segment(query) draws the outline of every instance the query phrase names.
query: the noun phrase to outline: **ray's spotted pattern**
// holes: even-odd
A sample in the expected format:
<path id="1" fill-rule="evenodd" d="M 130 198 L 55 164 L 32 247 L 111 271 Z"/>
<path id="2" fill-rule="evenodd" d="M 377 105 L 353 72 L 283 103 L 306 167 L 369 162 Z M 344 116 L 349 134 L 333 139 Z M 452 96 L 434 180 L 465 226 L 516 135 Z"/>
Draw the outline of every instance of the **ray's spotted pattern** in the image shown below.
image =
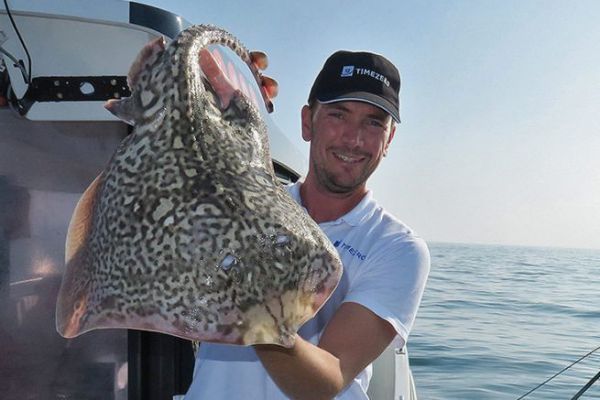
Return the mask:
<path id="1" fill-rule="evenodd" d="M 134 126 L 133 133 L 123 140 L 106 168 L 94 181 L 79 201 L 70 224 L 66 247 L 66 269 L 57 304 L 57 329 L 64 337 L 73 337 L 90 330 L 101 328 L 125 328 L 157 331 L 195 340 L 240 344 L 270 343 L 292 346 L 294 334 L 304 322 L 313 316 L 336 287 L 342 272 L 336 250 L 315 224 L 278 183 L 272 167 L 266 127 L 256 106 L 240 91 L 225 91 L 206 58 L 208 44 L 220 44 L 230 48 L 249 65 L 259 84 L 261 77 L 244 46 L 228 32 L 212 26 L 194 26 L 184 31 L 165 48 L 161 41 L 156 41 L 143 48 L 128 74 L 132 97 L 109 103 L 108 109 Z"/>

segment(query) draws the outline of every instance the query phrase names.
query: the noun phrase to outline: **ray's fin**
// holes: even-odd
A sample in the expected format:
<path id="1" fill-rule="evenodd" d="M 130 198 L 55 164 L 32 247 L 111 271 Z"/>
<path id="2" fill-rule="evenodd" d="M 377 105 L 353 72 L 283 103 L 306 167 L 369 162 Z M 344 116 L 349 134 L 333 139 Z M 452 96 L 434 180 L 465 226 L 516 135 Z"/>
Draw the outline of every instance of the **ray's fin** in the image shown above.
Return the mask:
<path id="1" fill-rule="evenodd" d="M 128 72 L 127 79 L 128 85 L 132 92 L 134 92 L 142 71 L 148 68 L 152 64 L 163 54 L 165 47 L 165 40 L 162 36 L 148 43 L 140 50 Z M 141 109 L 134 99 L 136 98 L 133 96 L 121 99 L 111 99 L 106 102 L 104 106 L 106 109 L 118 118 L 128 124 L 134 126 L 141 113 Z"/>
<path id="2" fill-rule="evenodd" d="M 83 246 L 90 232 L 91 228 L 93 213 L 93 208 L 102 179 L 103 174 L 101 172 L 85 191 L 76 206 L 69 225 L 66 241 L 65 254 L 65 261 L 67 264 L 71 261 L 78 250 Z"/>
<path id="3" fill-rule="evenodd" d="M 165 49 L 165 38 L 161 36 L 146 44 L 137 55 L 128 72 L 127 80 L 129 87 L 133 90 L 138 81 L 140 75 L 142 71 L 157 60 L 161 56 Z"/>
<path id="4" fill-rule="evenodd" d="M 119 100 L 115 99 L 111 99 L 107 101 L 104 105 L 105 109 L 106 109 L 118 118 L 124 122 L 130 125 L 135 126 L 135 122 L 139 113 L 139 107 L 136 105 L 133 97 L 127 97 Z"/>
<path id="5" fill-rule="evenodd" d="M 90 185 L 85 191 L 77 204 L 70 222 L 67 235 L 65 251 L 66 270 L 57 301 L 56 318 L 56 329 L 63 337 L 70 338 L 76 336 L 81 333 L 81 321 L 87 309 L 87 290 L 89 278 L 85 268 L 87 261 L 86 242 L 91 232 L 94 206 L 103 174 L 101 173 Z"/>

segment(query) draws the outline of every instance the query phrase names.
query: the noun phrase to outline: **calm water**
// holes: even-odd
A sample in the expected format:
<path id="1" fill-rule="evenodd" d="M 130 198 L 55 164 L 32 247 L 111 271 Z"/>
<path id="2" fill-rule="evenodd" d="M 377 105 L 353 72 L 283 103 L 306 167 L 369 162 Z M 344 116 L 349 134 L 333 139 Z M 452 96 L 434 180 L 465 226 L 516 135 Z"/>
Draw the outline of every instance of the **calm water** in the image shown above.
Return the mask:
<path id="1" fill-rule="evenodd" d="M 430 278 L 409 344 L 410 358 L 420 400 L 449 399 L 516 399 L 577 359 L 600 345 L 600 250 L 577 250 L 499 246 L 441 244 L 431 244 L 432 268 Z M 600 370 L 600 350 L 524 399 L 570 399 L 593 376 Z M 600 399 L 600 382 L 597 382 L 581 399 Z"/>

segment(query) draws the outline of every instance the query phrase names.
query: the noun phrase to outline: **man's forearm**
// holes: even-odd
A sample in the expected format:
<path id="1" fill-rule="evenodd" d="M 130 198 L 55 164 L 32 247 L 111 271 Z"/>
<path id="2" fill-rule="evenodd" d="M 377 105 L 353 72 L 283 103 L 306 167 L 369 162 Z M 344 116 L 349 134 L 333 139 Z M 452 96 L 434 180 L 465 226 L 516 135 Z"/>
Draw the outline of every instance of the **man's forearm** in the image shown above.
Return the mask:
<path id="1" fill-rule="evenodd" d="M 294 347 L 289 349 L 273 345 L 254 345 L 256 352 L 268 373 L 281 390 L 292 399 L 296 400 L 311 399 L 325 399 L 330 400 L 342 390 L 345 385 L 339 359 L 328 352 L 316 346 L 296 335 L 296 341 Z"/>

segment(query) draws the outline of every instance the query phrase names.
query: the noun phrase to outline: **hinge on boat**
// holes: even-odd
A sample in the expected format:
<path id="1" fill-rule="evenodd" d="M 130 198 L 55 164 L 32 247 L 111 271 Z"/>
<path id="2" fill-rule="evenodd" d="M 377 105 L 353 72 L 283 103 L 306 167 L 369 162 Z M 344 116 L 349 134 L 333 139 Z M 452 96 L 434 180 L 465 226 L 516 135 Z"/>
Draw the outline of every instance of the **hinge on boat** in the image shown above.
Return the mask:
<path id="1" fill-rule="evenodd" d="M 130 96 L 131 94 L 127 84 L 127 80 L 125 76 L 52 76 L 50 77 L 39 77 L 33 78 L 23 98 L 17 101 L 17 106 L 20 114 L 24 116 L 35 102 L 53 102 L 76 101 L 105 101 L 111 99 L 117 99 Z"/>

